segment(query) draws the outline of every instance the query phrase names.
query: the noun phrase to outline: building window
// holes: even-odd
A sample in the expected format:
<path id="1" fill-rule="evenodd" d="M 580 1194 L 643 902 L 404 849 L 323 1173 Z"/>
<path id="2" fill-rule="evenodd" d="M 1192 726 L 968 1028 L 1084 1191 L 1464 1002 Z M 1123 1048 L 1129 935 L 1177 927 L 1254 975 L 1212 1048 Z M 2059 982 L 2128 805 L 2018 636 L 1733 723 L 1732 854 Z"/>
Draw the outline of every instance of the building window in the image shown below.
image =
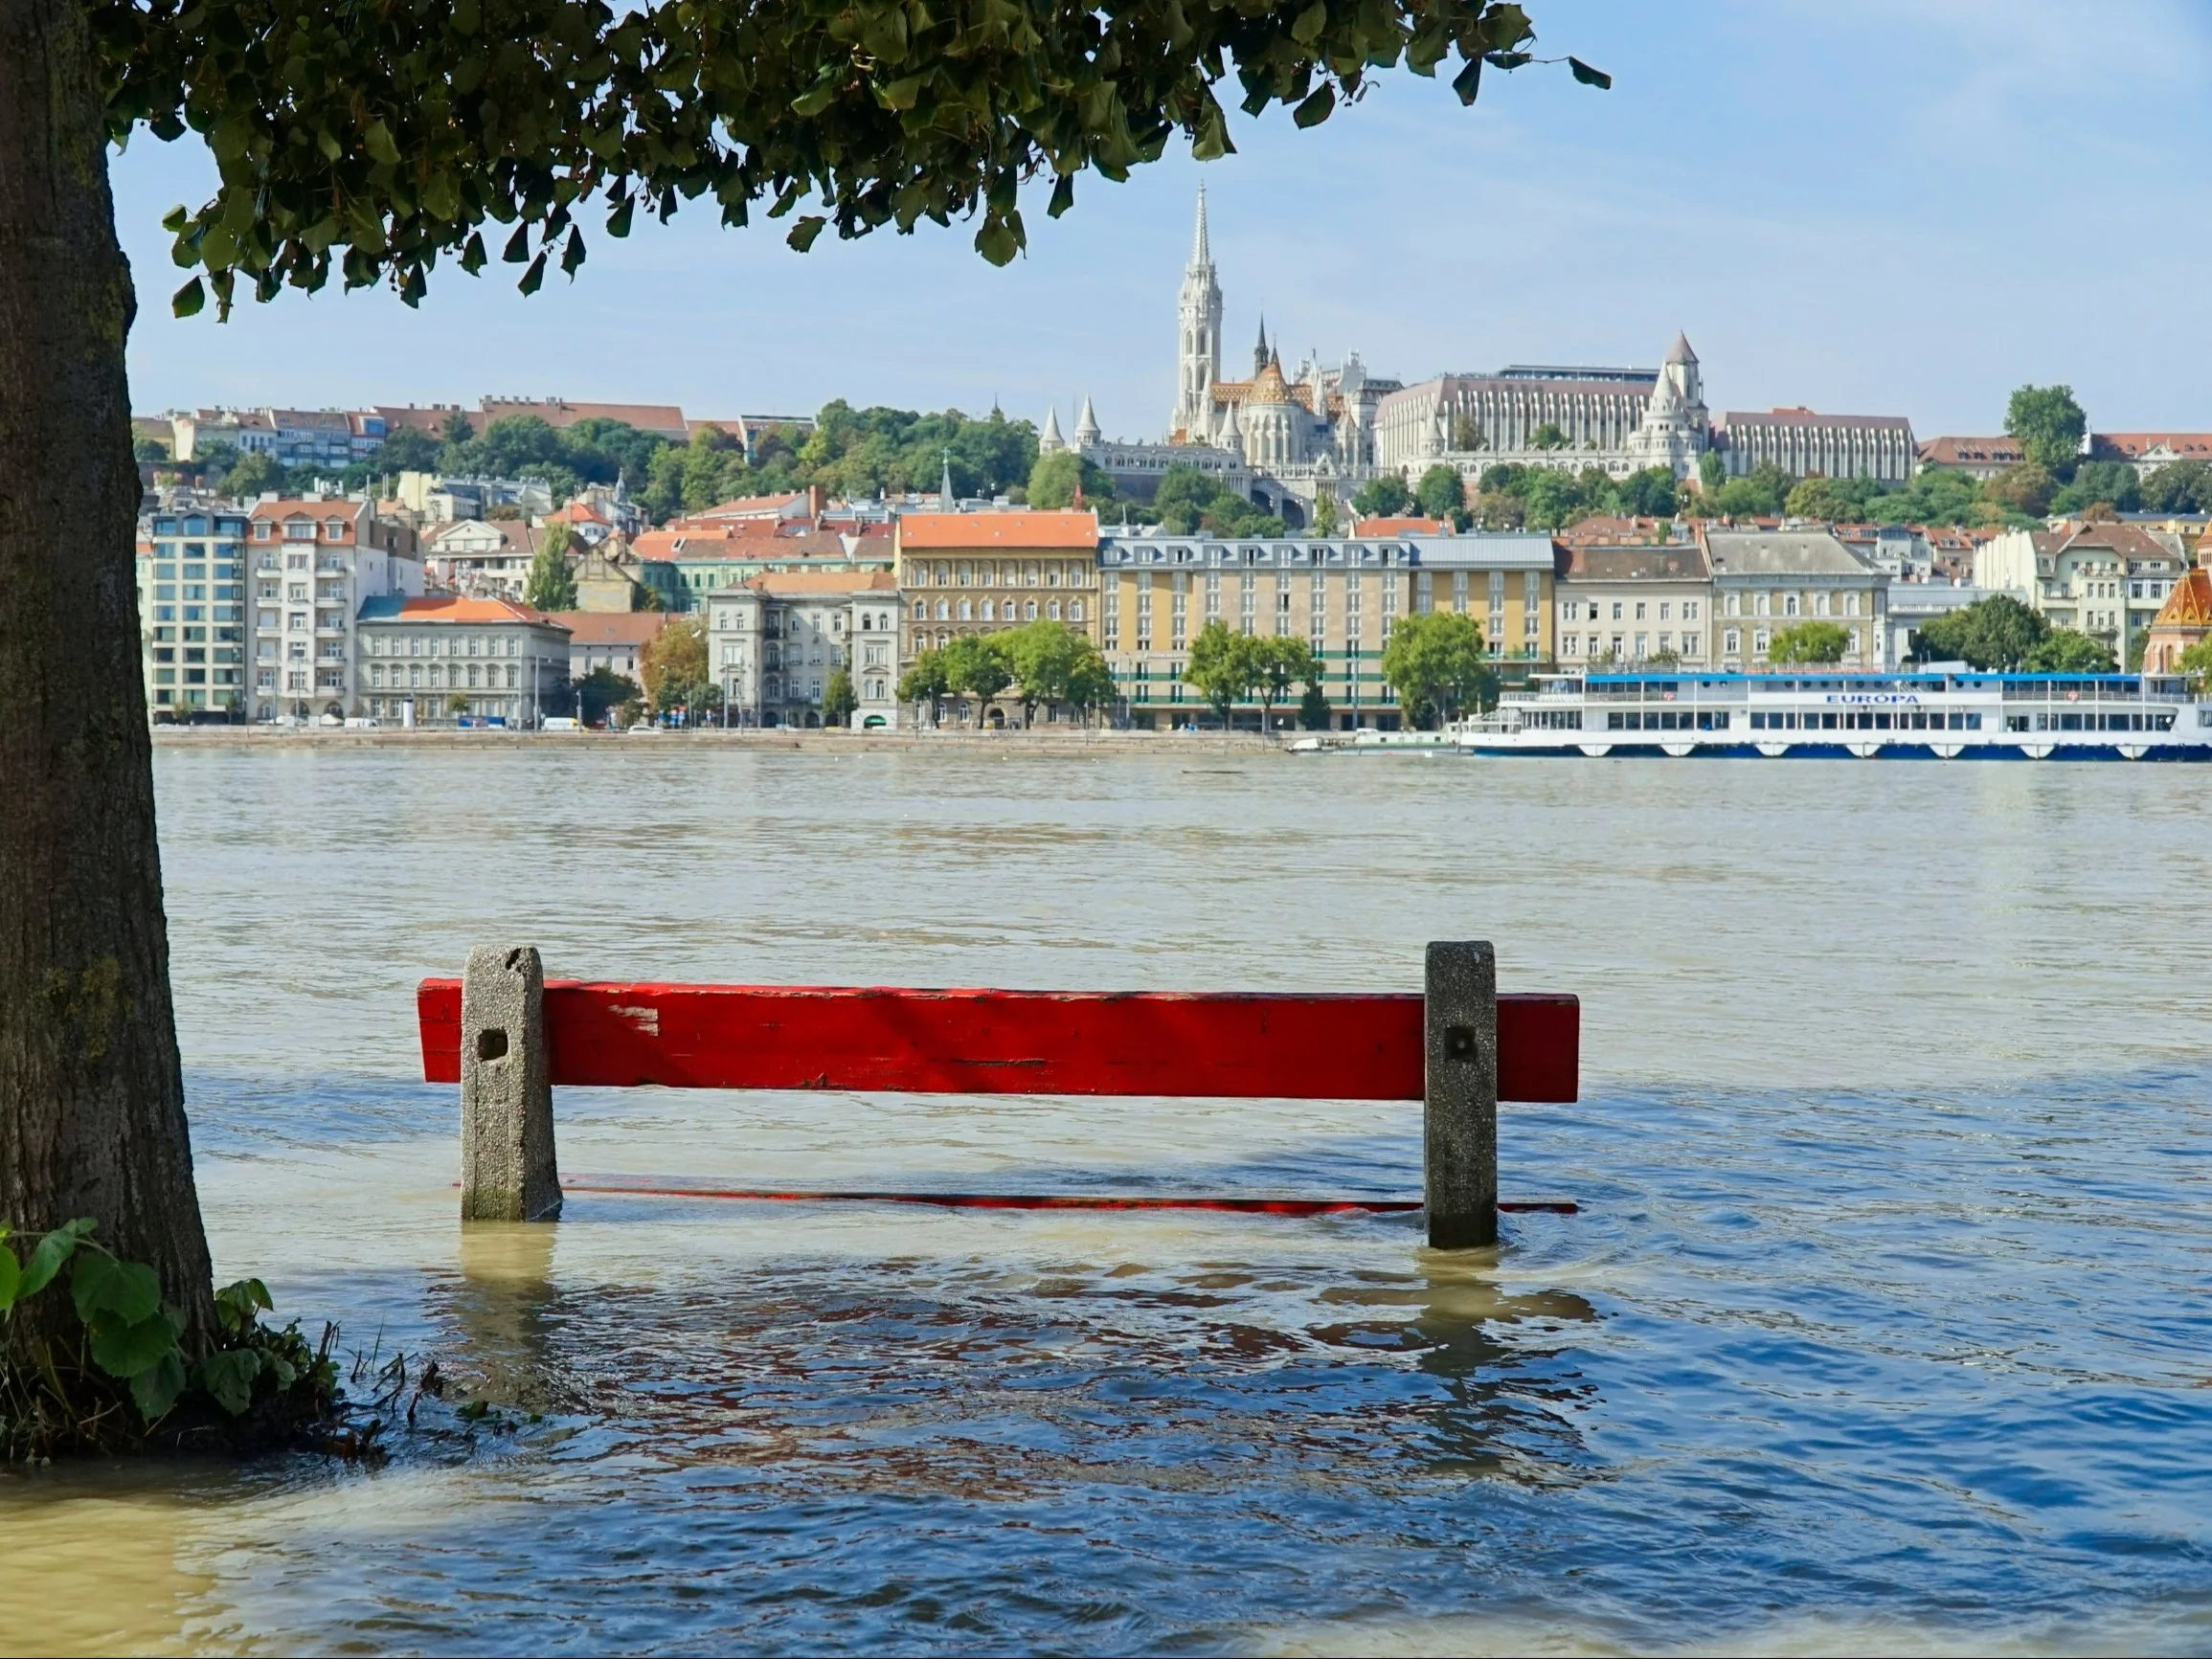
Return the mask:
<path id="1" fill-rule="evenodd" d="M 1732 629 L 1726 631 L 1724 638 L 1724 654 L 1729 656 L 1739 655 L 1741 650 L 1741 636 L 1738 630 Z"/>

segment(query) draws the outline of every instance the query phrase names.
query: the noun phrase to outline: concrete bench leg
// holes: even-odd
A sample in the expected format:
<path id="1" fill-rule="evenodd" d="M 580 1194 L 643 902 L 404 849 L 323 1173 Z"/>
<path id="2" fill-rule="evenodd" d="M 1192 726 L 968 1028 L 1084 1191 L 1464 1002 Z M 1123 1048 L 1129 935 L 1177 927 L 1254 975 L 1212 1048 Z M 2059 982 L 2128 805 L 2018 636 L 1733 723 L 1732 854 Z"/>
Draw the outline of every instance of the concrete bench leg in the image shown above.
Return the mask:
<path id="1" fill-rule="evenodd" d="M 479 947 L 469 953 L 462 999 L 463 1219 L 515 1222 L 557 1219 L 562 1204 L 555 1157 L 543 1003 L 543 972 L 538 951 L 530 947 Z"/>
<path id="2" fill-rule="evenodd" d="M 1488 942 L 1432 942 L 1427 946 L 1425 978 L 1425 1207 L 1430 1246 L 1452 1249 L 1497 1244 L 1497 1012 L 1494 947 Z"/>

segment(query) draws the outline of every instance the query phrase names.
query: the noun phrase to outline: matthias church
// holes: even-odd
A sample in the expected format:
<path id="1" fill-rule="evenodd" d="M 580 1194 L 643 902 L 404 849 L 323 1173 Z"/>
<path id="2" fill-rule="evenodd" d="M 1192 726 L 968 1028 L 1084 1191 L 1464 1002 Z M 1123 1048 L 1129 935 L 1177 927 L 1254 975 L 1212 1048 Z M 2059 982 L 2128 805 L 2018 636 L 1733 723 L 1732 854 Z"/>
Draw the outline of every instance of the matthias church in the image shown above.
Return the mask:
<path id="1" fill-rule="evenodd" d="M 1162 440 L 1122 443 L 1105 439 L 1087 397 L 1072 440 L 1063 437 L 1053 410 L 1039 439 L 1042 453 L 1072 449 L 1112 477 L 1124 495 L 1147 500 L 1168 467 L 1193 467 L 1300 529 L 1325 494 L 1343 506 L 1368 481 L 1388 473 L 1412 483 L 1434 464 L 1452 465 L 1472 484 L 1488 466 L 1509 463 L 1580 472 L 1592 466 L 1614 478 L 1664 466 L 1679 481 L 1695 480 L 1710 451 L 1731 477 L 1771 461 L 1794 476 L 1871 477 L 1896 484 L 1911 477 L 1917 452 L 1909 422 L 1901 416 L 1821 415 L 1802 407 L 1713 415 L 1705 404 L 1699 359 L 1680 332 L 1659 369 L 1513 366 L 1486 374 L 1443 374 L 1412 385 L 1369 375 L 1356 351 L 1330 367 L 1312 352 L 1287 371 L 1261 321 L 1249 378 L 1224 377 L 1223 297 L 1210 253 L 1204 186 L 1200 185 L 1191 250 L 1178 300 L 1175 398 Z"/>

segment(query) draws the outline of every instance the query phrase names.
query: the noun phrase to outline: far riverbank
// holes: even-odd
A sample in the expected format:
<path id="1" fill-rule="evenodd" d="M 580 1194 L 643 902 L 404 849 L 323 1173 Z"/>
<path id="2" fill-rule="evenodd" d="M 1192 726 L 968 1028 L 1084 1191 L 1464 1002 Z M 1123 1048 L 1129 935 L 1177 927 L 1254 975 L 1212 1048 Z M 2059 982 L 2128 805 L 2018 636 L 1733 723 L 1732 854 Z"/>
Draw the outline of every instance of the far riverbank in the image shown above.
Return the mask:
<path id="1" fill-rule="evenodd" d="M 745 730 L 661 730 L 645 735 L 593 730 L 545 731 L 511 729 L 279 728 L 260 726 L 155 726 L 155 743 L 174 748 L 328 748 L 526 749 L 546 747 L 644 751 L 696 746 L 762 751 L 869 753 L 897 752 L 953 752 L 1061 757 L 1113 753 L 1280 752 L 1293 733 L 1096 731 L 1083 732 L 1042 730 L 853 732 L 779 729 Z"/>

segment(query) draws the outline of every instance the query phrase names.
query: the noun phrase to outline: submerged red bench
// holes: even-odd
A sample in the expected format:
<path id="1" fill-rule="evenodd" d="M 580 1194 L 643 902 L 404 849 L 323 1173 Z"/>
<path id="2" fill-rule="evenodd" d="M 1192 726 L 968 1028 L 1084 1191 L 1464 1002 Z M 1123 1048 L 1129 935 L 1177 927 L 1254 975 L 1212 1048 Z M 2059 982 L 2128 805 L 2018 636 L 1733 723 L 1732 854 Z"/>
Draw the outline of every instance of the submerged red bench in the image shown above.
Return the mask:
<path id="1" fill-rule="evenodd" d="M 1570 995 L 1496 995 L 1494 952 L 1485 942 L 1429 945 L 1425 992 L 1414 994 L 1111 993 L 546 982 L 534 948 L 479 948 L 464 977 L 424 979 L 418 993 L 425 1080 L 463 1084 L 464 1219 L 546 1219 L 560 1209 L 550 1105 L 551 1086 L 718 1087 L 743 1089 L 1418 1100 L 1425 1102 L 1425 1202 L 1431 1244 L 1450 1247 L 1496 1240 L 1498 1101 L 1572 1102 L 1578 1094 L 1579 1000 Z"/>

